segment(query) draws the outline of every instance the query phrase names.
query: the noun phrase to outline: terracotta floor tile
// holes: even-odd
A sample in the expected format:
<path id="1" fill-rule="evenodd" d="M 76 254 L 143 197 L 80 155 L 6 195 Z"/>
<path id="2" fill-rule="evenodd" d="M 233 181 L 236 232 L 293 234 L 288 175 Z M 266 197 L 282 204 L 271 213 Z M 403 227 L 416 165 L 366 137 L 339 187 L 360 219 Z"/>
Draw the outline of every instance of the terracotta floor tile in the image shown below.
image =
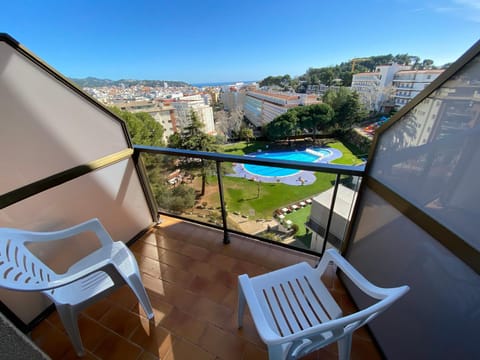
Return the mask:
<path id="1" fill-rule="evenodd" d="M 155 245 L 141 241 L 137 241 L 136 243 L 132 245 L 130 249 L 134 254 L 149 258 L 155 260 L 159 260 L 160 254 L 163 250 Z"/>
<path id="2" fill-rule="evenodd" d="M 32 331 L 32 340 L 49 356 L 53 359 L 62 359 L 64 355 L 73 349 L 69 338 L 66 334 L 55 327 L 47 321 L 44 321 Z"/>
<path id="3" fill-rule="evenodd" d="M 145 274 L 147 274 L 153 277 L 158 278 L 161 276 L 162 272 L 161 267 L 161 263 L 157 260 L 152 259 L 147 257 L 140 257 L 142 258 L 137 258 L 138 265 L 141 272 Z"/>
<path id="4" fill-rule="evenodd" d="M 209 353 L 198 346 L 182 339 L 178 339 L 176 338 L 173 344 L 172 349 L 166 356 L 164 360 L 214 360 L 215 358 L 214 354 Z"/>
<path id="5" fill-rule="evenodd" d="M 246 344 L 244 340 L 220 329 L 210 324 L 200 340 L 200 346 L 210 352 L 222 359 L 229 360 L 242 359 Z"/>
<path id="6" fill-rule="evenodd" d="M 160 262 L 170 265 L 177 268 L 184 269 L 190 264 L 191 260 L 189 257 L 170 250 L 164 250 L 160 256 Z"/>
<path id="7" fill-rule="evenodd" d="M 207 258 L 211 253 L 211 251 L 203 247 L 191 244 L 185 244 L 183 248 L 182 249 L 182 254 L 187 256 L 198 261 L 205 261 Z"/>
<path id="8" fill-rule="evenodd" d="M 189 286 L 189 290 L 197 294 L 204 296 L 213 301 L 221 304 L 226 297 L 230 290 L 229 288 L 224 286 L 219 282 L 215 281 L 211 281 L 207 279 L 200 276 L 195 276 L 195 277 Z"/>
<path id="9" fill-rule="evenodd" d="M 79 326 L 87 353 L 86 359 L 96 359 L 129 358 L 141 360 L 167 359 L 172 360 L 193 359 L 244 360 L 267 359 L 267 351 L 257 332 L 247 307 L 244 318 L 244 327 L 239 330 L 237 324 L 237 275 L 245 273 L 252 277 L 292 263 L 304 261 L 314 265 L 317 258 L 231 234 L 231 245 L 222 245 L 223 232 L 162 216 L 163 223 L 132 246 L 141 270 L 143 282 L 155 313 L 155 321 L 148 321 L 135 296 L 126 285 L 112 294 L 88 308 L 79 316 Z M 56 312 L 34 329 L 32 339 L 54 359 L 76 359 L 73 348 Z M 378 359 L 382 356 L 371 340 L 369 332 L 362 328 L 353 334 L 352 359 Z M 324 280 L 336 300 L 346 313 L 355 311 L 355 307 L 337 277 L 333 266 L 328 267 Z M 307 356 L 306 360 L 337 359 L 336 343 Z"/>
<path id="10" fill-rule="evenodd" d="M 243 324 L 242 328 L 238 328 L 238 318 L 236 308 L 233 316 L 229 320 L 224 326 L 223 329 L 231 333 L 257 345 L 258 346 L 264 346 L 264 344 L 260 337 L 253 321 L 247 308 L 243 317 Z"/>
<path id="11" fill-rule="evenodd" d="M 171 349 L 173 342 L 173 338 L 171 332 L 160 326 L 156 326 L 151 322 L 146 321 L 148 320 L 142 320 L 141 323 L 142 326 L 138 327 L 130 339 L 131 341 L 145 350 L 160 358 L 164 358 Z"/>
<path id="12" fill-rule="evenodd" d="M 105 298 L 103 298 L 88 307 L 84 310 L 83 309 L 83 313 L 94 319 L 99 319 L 111 308 L 112 304 L 110 301 Z"/>
<path id="13" fill-rule="evenodd" d="M 250 276 L 248 277 L 252 277 L 269 272 L 266 268 L 260 265 L 253 263 L 245 261 L 239 261 L 232 267 L 231 272 L 236 275 L 248 274 Z"/>
<path id="14" fill-rule="evenodd" d="M 237 259 L 224 255 L 217 253 L 211 253 L 210 258 L 209 256 L 208 262 L 211 266 L 215 266 L 218 269 L 226 271 L 231 271 L 231 270 L 235 265 L 238 261 Z"/>
<path id="15" fill-rule="evenodd" d="M 233 315 L 234 313 L 232 309 L 222 305 L 216 303 L 204 297 L 199 297 L 192 306 L 184 310 L 191 315 L 200 320 L 214 324 L 221 328 L 225 326 Z"/>
<path id="16" fill-rule="evenodd" d="M 100 323 L 106 327 L 113 331 L 119 335 L 129 339 L 130 336 L 139 325 L 140 327 L 140 320 L 139 316 L 123 308 L 116 306 L 112 306 L 106 314 L 100 319 Z"/>
<path id="17" fill-rule="evenodd" d="M 245 346 L 245 349 L 243 359 L 246 360 L 268 360 L 268 352 L 265 345 L 265 347 L 260 347 L 247 342 Z"/>
<path id="18" fill-rule="evenodd" d="M 238 290 L 235 286 L 235 288 L 229 289 L 229 291 L 222 301 L 222 305 L 226 306 L 236 311 L 238 304 Z"/>
<path id="19" fill-rule="evenodd" d="M 127 285 L 117 289 L 111 294 L 106 298 L 108 300 L 115 305 L 123 307 L 127 309 L 131 309 L 139 303 L 137 298 L 133 292 Z"/>
<path id="20" fill-rule="evenodd" d="M 225 287 L 228 288 L 236 288 L 238 284 L 238 276 L 235 274 L 229 271 L 225 270 L 218 270 L 215 274 L 212 280 L 216 283 L 220 284 Z"/>
<path id="21" fill-rule="evenodd" d="M 171 266 L 167 264 L 160 263 L 160 273 L 158 277 L 162 279 L 167 281 L 181 284 L 181 286 L 187 286 L 193 280 L 195 275 L 192 273 L 187 271 L 187 269 L 183 269 L 176 267 Z"/>
<path id="22" fill-rule="evenodd" d="M 158 360 L 161 359 L 157 356 L 147 351 L 143 351 L 143 352 L 138 359 L 139 360 Z"/>
<path id="23" fill-rule="evenodd" d="M 215 266 L 213 266 L 208 262 L 202 262 L 194 260 L 190 263 L 190 265 L 185 269 L 195 275 L 197 275 L 201 276 L 205 278 L 213 279 L 215 275 L 218 270 Z"/>
<path id="24" fill-rule="evenodd" d="M 185 338 L 192 342 L 197 343 L 204 332 L 206 328 L 207 324 L 205 321 L 200 321 L 188 314 L 182 311 L 177 308 L 173 308 L 167 317 L 161 322 L 161 326 L 168 329 L 177 335 Z"/>
<path id="25" fill-rule="evenodd" d="M 116 334 L 112 333 L 108 333 L 108 335 L 103 339 L 94 352 L 95 355 L 103 359 L 109 359 L 136 360 L 143 351 L 142 348 L 135 344 Z"/>

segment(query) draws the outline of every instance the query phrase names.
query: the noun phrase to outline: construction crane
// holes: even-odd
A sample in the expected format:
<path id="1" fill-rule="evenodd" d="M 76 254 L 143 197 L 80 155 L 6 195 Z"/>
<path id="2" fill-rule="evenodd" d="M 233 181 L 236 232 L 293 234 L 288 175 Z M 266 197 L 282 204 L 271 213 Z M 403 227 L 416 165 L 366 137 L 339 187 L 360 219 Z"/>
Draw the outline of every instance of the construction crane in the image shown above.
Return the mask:
<path id="1" fill-rule="evenodd" d="M 353 73 L 355 68 L 355 64 L 358 62 L 363 61 L 370 60 L 370 58 L 355 58 L 351 60 L 352 65 L 351 72 Z"/>

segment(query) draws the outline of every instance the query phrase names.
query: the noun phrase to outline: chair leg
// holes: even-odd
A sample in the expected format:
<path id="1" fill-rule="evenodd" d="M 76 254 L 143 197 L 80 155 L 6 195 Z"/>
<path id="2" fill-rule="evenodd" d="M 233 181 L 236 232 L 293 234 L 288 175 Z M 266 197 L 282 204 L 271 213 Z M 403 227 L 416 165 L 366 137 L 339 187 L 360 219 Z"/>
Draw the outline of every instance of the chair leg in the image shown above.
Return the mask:
<path id="1" fill-rule="evenodd" d="M 246 302 L 245 297 L 242 290 L 240 286 L 239 285 L 238 292 L 238 328 L 241 328 L 243 325 L 243 318 L 245 307 Z"/>
<path id="2" fill-rule="evenodd" d="M 338 348 L 339 360 L 346 360 L 350 359 L 351 348 L 352 340 L 352 333 L 350 333 L 339 340 L 338 339 L 337 345 L 338 343 Z"/>
<path id="3" fill-rule="evenodd" d="M 57 311 L 65 329 L 70 338 L 71 341 L 77 355 L 80 357 L 84 356 L 85 354 L 78 326 L 77 314 L 70 305 L 57 305 Z"/>
<path id="4" fill-rule="evenodd" d="M 137 274 L 133 274 L 126 279 L 127 283 L 134 293 L 138 299 L 148 319 L 152 319 L 154 317 L 154 313 L 149 299 L 145 289 L 141 280 Z"/>
<path id="5" fill-rule="evenodd" d="M 282 346 L 280 345 L 275 345 L 273 346 L 268 346 L 268 352 L 269 360 L 280 360 L 284 359 L 284 355 Z"/>

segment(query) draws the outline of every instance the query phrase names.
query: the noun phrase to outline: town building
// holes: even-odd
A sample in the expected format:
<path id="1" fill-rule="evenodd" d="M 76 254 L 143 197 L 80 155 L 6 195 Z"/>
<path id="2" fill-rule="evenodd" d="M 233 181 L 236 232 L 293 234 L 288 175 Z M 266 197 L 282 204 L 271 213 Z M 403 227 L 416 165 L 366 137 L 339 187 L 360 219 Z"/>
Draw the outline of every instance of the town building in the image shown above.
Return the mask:
<path id="1" fill-rule="evenodd" d="M 157 122 L 161 124 L 164 129 L 163 139 L 166 143 L 169 137 L 169 136 L 178 131 L 177 125 L 177 121 L 176 110 L 170 103 L 166 102 L 140 101 L 134 101 L 130 102 L 115 104 L 122 110 L 132 112 L 145 112 L 152 116 Z"/>
<path id="2" fill-rule="evenodd" d="M 354 74 L 352 80 L 351 89 L 355 91 L 359 94 L 360 101 L 364 104 L 369 111 L 386 111 L 385 107 L 390 106 L 389 102 L 393 94 L 392 82 L 396 73 L 402 70 L 409 70 L 410 66 L 401 65 L 396 63 L 386 65 L 381 65 L 377 66 L 375 72 L 367 72 Z"/>
<path id="3" fill-rule="evenodd" d="M 215 130 L 213 114 L 213 110 L 211 106 L 205 104 L 204 98 L 199 93 L 194 95 L 184 96 L 177 100 L 171 102 L 171 104 L 176 111 L 177 117 L 176 125 L 179 132 L 190 124 L 192 110 L 197 115 L 199 119 L 204 125 L 203 131 L 208 134 L 215 135 Z"/>
<path id="4" fill-rule="evenodd" d="M 411 100 L 425 88 L 443 72 L 443 70 L 435 70 L 405 70 L 399 71 L 395 74 L 393 79 L 394 95 L 394 105 L 396 110 L 398 110 Z"/>
<path id="5" fill-rule="evenodd" d="M 266 125 L 272 121 L 277 117 L 287 112 L 291 108 L 301 105 L 308 105 L 318 103 L 320 102 L 316 95 L 289 93 L 275 93 L 257 90 L 251 90 L 246 93 L 244 108 L 245 116 L 257 129 Z"/>

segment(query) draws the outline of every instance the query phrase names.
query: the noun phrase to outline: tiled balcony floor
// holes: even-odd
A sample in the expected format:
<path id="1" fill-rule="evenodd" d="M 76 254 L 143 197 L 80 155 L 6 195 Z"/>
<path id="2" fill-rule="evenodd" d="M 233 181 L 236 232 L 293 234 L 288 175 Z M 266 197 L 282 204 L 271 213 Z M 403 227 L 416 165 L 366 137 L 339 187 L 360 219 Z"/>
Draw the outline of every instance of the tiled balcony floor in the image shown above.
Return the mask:
<path id="1" fill-rule="evenodd" d="M 223 234 L 217 231 L 162 216 L 163 222 L 158 228 L 135 243 L 131 249 L 136 255 L 155 314 L 155 322 L 149 323 L 135 298 L 127 287 L 123 287 L 105 299 L 87 309 L 79 316 L 79 323 L 86 354 L 85 359 L 130 359 L 147 360 L 160 358 L 169 360 L 192 359 L 268 359 L 266 348 L 259 338 L 247 311 L 243 329 L 239 330 L 236 325 L 237 275 L 244 273 L 253 276 L 301 261 L 315 264 L 317 258 L 233 235 L 229 246 L 222 245 Z M 32 332 L 32 340 L 53 359 L 67 359 L 76 358 L 75 353 L 55 311 Z M 359 329 L 353 336 L 352 359 L 377 359 L 381 357 L 365 329 Z M 332 266 L 324 280 L 346 314 L 355 310 L 337 277 Z M 337 359 L 337 348 L 335 344 L 304 357 L 306 359 Z"/>

